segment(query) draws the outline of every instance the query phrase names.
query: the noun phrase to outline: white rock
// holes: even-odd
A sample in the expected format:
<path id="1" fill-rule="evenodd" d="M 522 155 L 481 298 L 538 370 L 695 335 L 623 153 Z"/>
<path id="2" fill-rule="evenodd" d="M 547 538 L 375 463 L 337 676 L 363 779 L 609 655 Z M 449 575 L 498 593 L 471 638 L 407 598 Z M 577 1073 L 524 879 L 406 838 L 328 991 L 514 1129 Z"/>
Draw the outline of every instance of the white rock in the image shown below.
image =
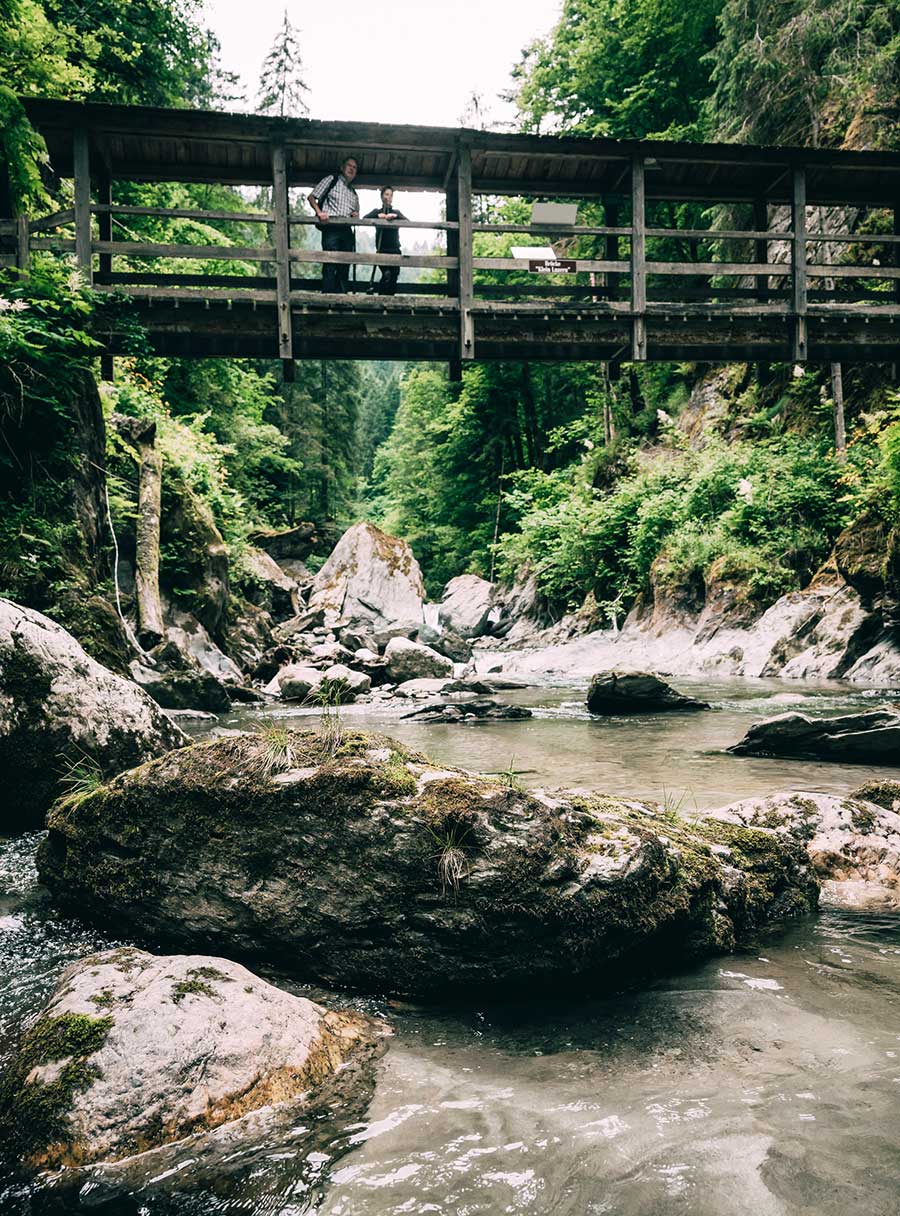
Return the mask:
<path id="1" fill-rule="evenodd" d="M 330 1012 L 311 1001 L 276 988 L 233 961 L 200 955 L 155 956 L 135 949 L 119 949 L 84 958 L 66 969 L 41 1017 L 86 1016 L 99 1021 L 97 1050 L 79 1058 L 93 1073 L 87 1085 L 73 1091 L 65 1135 L 59 1141 L 25 1158 L 32 1167 L 110 1162 L 169 1143 L 189 1134 L 196 1136 L 259 1111 L 280 1107 L 302 1109 L 309 1094 L 335 1073 L 362 1046 L 373 1041 L 379 1028 L 369 1018 L 351 1011 Z M 39 1067 L 21 1080 L 21 1099 L 27 1101 L 48 1077 Z"/>
<path id="2" fill-rule="evenodd" d="M 360 695 L 369 691 L 371 687 L 371 678 L 365 673 L 354 670 L 343 664 L 335 664 L 324 671 L 324 678 L 333 682 L 341 682 L 345 684 L 349 691 L 356 695 Z"/>
<path id="3" fill-rule="evenodd" d="M 278 672 L 273 683 L 277 681 L 277 690 L 285 700 L 304 700 L 312 690 L 318 686 L 322 679 L 324 673 L 314 668 L 299 664 L 289 664 Z M 270 685 L 265 689 L 270 692 Z"/>
<path id="4" fill-rule="evenodd" d="M 443 678 L 417 678 L 405 681 L 399 684 L 394 691 L 396 696 L 403 697 L 413 697 L 434 695 L 445 691 L 447 685 L 454 683 Z"/>
<path id="5" fill-rule="evenodd" d="M 389 536 L 370 523 L 359 522 L 346 531 L 313 581 L 309 602 L 309 610 L 324 609 L 328 624 L 343 618 L 361 618 L 379 622 L 405 620 L 422 621 L 425 592 L 421 571 L 409 545 L 405 541 Z"/>
<path id="6" fill-rule="evenodd" d="M 472 574 L 460 576 L 450 580 L 443 591 L 439 613 L 440 624 L 463 637 L 478 637 L 484 632 L 493 603 L 495 591 L 494 586 L 486 580 Z"/>

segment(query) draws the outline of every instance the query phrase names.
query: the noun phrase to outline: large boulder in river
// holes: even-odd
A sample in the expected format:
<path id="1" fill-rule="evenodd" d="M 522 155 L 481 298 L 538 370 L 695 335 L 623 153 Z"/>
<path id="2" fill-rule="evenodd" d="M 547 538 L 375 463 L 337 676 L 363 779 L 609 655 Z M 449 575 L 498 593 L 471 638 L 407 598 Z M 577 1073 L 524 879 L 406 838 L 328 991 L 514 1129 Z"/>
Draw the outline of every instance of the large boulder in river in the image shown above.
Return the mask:
<path id="1" fill-rule="evenodd" d="M 485 632 L 490 612 L 493 605 L 495 589 L 492 583 L 474 574 L 467 574 L 451 579 L 443 590 L 439 612 L 439 621 L 442 626 L 465 638 L 478 638 Z"/>
<path id="2" fill-rule="evenodd" d="M 386 737 L 346 731 L 340 736 L 278 730 L 203 741 L 120 776 L 99 791 L 55 805 L 38 857 L 39 875 L 58 898 L 84 914 L 150 938 L 266 960 L 331 985 L 415 994 L 508 989 L 546 983 L 591 986 L 611 981 L 618 971 L 671 964 L 674 958 L 730 949 L 768 921 L 814 908 L 818 892 L 805 851 L 792 837 L 713 820 L 686 826 L 651 803 L 574 793 L 547 797 L 437 764 Z"/>
<path id="3" fill-rule="evenodd" d="M 314 579 L 309 600 L 309 611 L 323 610 L 328 625 L 342 618 L 368 619 L 380 623 L 406 620 L 422 622 L 425 591 L 421 570 L 407 542 L 388 535 L 370 523 L 359 522 L 346 531 Z"/>
<path id="4" fill-rule="evenodd" d="M 390 638 L 384 652 L 387 673 L 390 680 L 395 683 L 403 683 L 414 679 L 441 678 L 448 678 L 453 675 L 454 667 L 453 661 L 429 647 L 403 637 Z"/>
<path id="5" fill-rule="evenodd" d="M 593 714 L 634 714 L 652 712 L 691 711 L 709 709 L 709 704 L 679 693 L 656 675 L 650 673 L 614 671 L 599 672 L 592 677 L 587 696 L 587 708 Z"/>
<path id="6" fill-rule="evenodd" d="M 0 598 L 0 772 L 4 793 L 0 831 L 42 826 L 45 811 L 78 770 L 108 777 L 185 743 L 188 737 L 165 715 L 156 703 L 131 681 L 114 674 L 89 657 L 75 639 L 61 627 L 38 612 Z"/>
<path id="7" fill-rule="evenodd" d="M 828 902 L 854 907 L 900 906 L 900 814 L 884 802 L 896 802 L 900 789 L 895 783 L 872 784 L 849 796 L 832 795 L 813 792 L 783 792 L 764 797 L 746 799 L 706 813 L 708 817 L 750 827 L 763 827 L 791 836 L 806 849 Z M 870 800 L 868 794 L 881 801 Z"/>
<path id="8" fill-rule="evenodd" d="M 753 724 L 742 740 L 727 750 L 737 755 L 780 756 L 875 764 L 897 764 L 900 760 L 900 714 L 890 710 L 879 709 L 827 718 L 814 718 L 795 712 L 786 713 Z"/>
<path id="9" fill-rule="evenodd" d="M 64 970 L 52 998 L 22 1038 L 0 1085 L 0 1139 L 27 1169 L 49 1169 L 115 1161 L 148 1152 L 187 1135 L 198 1137 L 191 1152 L 200 1157 L 204 1151 L 203 1134 L 230 1123 L 289 1110 L 294 1121 L 355 1054 L 371 1052 L 379 1034 L 376 1022 L 354 1011 L 329 1012 L 319 1005 L 274 987 L 233 961 L 199 955 L 158 957 L 133 949 L 117 949 L 82 959 Z"/>

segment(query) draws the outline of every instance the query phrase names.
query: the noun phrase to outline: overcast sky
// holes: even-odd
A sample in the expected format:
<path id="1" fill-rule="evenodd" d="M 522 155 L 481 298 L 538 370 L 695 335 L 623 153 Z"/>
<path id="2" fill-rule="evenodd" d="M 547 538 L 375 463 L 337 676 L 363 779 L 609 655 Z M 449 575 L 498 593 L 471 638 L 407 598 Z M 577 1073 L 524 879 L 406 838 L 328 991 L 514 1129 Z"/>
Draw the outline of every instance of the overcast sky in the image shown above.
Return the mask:
<path id="1" fill-rule="evenodd" d="M 559 14 L 560 0 L 388 0 L 382 5 L 369 0 L 334 0 L 316 3 L 287 0 L 289 18 L 300 34 L 310 110 L 312 118 L 456 126 L 473 92 L 484 96 L 492 119 L 511 119 L 514 111 L 496 96 L 510 87 L 510 72 L 527 43 L 550 31 Z M 223 68 L 239 73 L 250 104 L 235 108 L 252 109 L 262 62 L 281 25 L 285 0 L 206 0 L 207 21 L 221 42 Z M 413 218 L 435 218 L 435 196 L 406 196 L 404 210 Z"/>

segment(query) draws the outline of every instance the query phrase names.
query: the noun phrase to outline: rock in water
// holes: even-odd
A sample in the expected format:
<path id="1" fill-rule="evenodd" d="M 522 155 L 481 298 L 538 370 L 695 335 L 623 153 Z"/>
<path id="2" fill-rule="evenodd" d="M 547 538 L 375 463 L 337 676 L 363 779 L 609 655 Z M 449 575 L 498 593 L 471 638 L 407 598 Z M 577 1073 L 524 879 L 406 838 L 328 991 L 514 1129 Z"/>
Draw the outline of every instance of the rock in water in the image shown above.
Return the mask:
<path id="1" fill-rule="evenodd" d="M 439 614 L 439 624 L 464 638 L 478 638 L 485 632 L 494 599 L 494 586 L 486 580 L 470 573 L 451 579 L 443 590 Z"/>
<path id="2" fill-rule="evenodd" d="M 390 680 L 395 683 L 403 683 L 412 680 L 446 678 L 452 677 L 454 668 L 453 661 L 429 647 L 402 637 L 394 637 L 388 642 L 384 652 L 387 673 Z"/>
<path id="3" fill-rule="evenodd" d="M 421 571 L 409 545 L 405 541 L 389 536 L 370 523 L 359 522 L 346 531 L 315 578 L 309 600 L 309 611 L 324 610 L 326 624 L 332 624 L 341 618 L 361 618 L 380 623 L 399 621 L 422 622 L 425 591 Z"/>
<path id="4" fill-rule="evenodd" d="M 872 710 L 830 718 L 814 718 L 798 713 L 786 713 L 754 724 L 742 740 L 727 750 L 739 755 L 782 756 L 860 763 L 885 764 L 900 764 L 900 715 L 890 710 Z"/>
<path id="5" fill-rule="evenodd" d="M 404 720 L 412 719 L 417 721 L 429 723 L 452 723 L 468 721 L 483 721 L 490 722 L 527 719 L 532 717 L 532 710 L 491 699 L 482 698 L 471 700 L 433 702 L 403 715 Z"/>
<path id="6" fill-rule="evenodd" d="M 0 598 L 0 772 L 4 785 L 3 813 L 0 817 L 0 831 L 41 826 L 46 809 L 66 787 L 67 773 L 79 766 L 107 777 L 186 743 L 188 737 L 167 717 L 155 702 L 132 682 L 114 674 L 89 657 L 73 637 L 53 621 L 35 611 Z"/>
<path id="7" fill-rule="evenodd" d="M 900 815 L 886 801 L 894 802 L 900 789 L 895 783 L 872 783 L 848 797 L 808 792 L 777 793 L 768 797 L 747 799 L 707 813 L 709 817 L 750 827 L 763 827 L 791 836 L 806 849 L 817 876 L 823 885 L 823 895 L 829 902 L 854 907 L 900 906 Z"/>
<path id="8" fill-rule="evenodd" d="M 767 921 L 814 908 L 818 891 L 804 849 L 790 836 L 711 820 L 685 826 L 650 803 L 572 793 L 547 797 L 436 764 L 386 737 L 350 731 L 330 741 L 314 731 L 284 735 L 247 734 L 200 742 L 118 777 L 97 792 L 56 804 L 38 859 L 41 880 L 80 913 L 180 944 L 214 943 L 216 951 L 266 959 L 331 985 L 422 995 L 521 988 L 539 981 L 590 986 L 611 980 L 617 968 L 669 965 L 673 958 L 729 949 Z"/>
<path id="9" fill-rule="evenodd" d="M 710 708 L 708 704 L 681 694 L 655 675 L 650 673 L 614 671 L 599 672 L 592 677 L 587 697 L 587 707 L 592 714 L 627 714 L 651 712 L 692 711 Z"/>
<path id="10" fill-rule="evenodd" d="M 329 1012 L 317 1004 L 275 988 L 235 962 L 199 955 L 158 957 L 134 949 L 119 949 L 82 959 L 65 970 L 49 1003 L 24 1035 L 0 1084 L 0 1129 L 4 1143 L 28 1169 L 40 1169 L 114 1161 L 148 1151 L 187 1135 L 207 1132 L 250 1114 L 289 1104 L 294 1117 L 355 1053 L 372 1049 L 379 1033 L 376 1023 L 355 1011 Z"/>

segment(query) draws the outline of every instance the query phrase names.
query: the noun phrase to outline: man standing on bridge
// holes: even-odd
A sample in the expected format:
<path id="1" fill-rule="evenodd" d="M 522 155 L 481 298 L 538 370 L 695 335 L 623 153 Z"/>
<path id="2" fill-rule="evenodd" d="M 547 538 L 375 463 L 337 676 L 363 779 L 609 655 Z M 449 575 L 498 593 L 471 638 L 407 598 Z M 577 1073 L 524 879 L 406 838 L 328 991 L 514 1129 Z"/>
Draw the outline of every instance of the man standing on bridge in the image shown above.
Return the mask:
<path id="1" fill-rule="evenodd" d="M 308 200 L 317 217 L 317 226 L 322 233 L 322 251 L 355 252 L 355 234 L 352 226 L 332 223 L 334 219 L 359 217 L 359 200 L 352 183 L 358 173 L 358 161 L 353 157 L 348 157 L 343 163 L 339 172 L 322 179 L 308 196 Z M 345 293 L 348 286 L 350 263 L 327 263 L 323 266 L 322 285 L 323 292 Z"/>

